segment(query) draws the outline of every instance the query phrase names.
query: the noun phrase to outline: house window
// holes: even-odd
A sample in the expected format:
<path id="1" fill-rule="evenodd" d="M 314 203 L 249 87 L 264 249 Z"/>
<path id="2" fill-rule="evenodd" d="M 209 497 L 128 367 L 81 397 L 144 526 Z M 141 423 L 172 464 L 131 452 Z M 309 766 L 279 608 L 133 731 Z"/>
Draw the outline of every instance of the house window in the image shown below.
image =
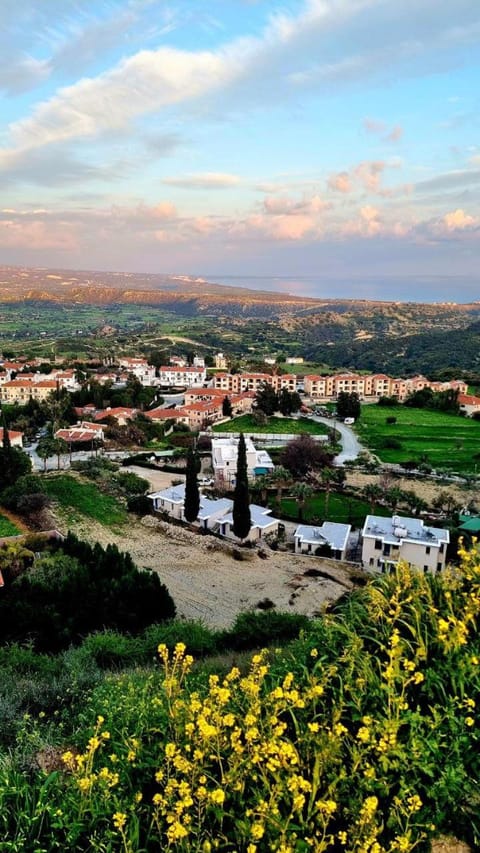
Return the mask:
<path id="1" fill-rule="evenodd" d="M 426 551 L 426 555 L 429 555 L 431 551 L 431 550 L 430 546 L 426 546 L 425 553 Z"/>
<path id="2" fill-rule="evenodd" d="M 424 565 L 424 567 L 423 567 L 425 574 L 428 570 L 428 565 Z"/>
<path id="3" fill-rule="evenodd" d="M 443 563 L 439 562 L 437 564 L 437 572 L 440 572 L 442 569 L 442 564 Z"/>
<path id="4" fill-rule="evenodd" d="M 382 540 L 378 539 L 376 539 L 375 542 L 375 550 L 381 550 L 382 548 Z"/>
<path id="5" fill-rule="evenodd" d="M 444 543 L 442 543 L 439 548 L 439 553 L 442 553 L 443 555 L 444 549 Z"/>
<path id="6" fill-rule="evenodd" d="M 372 566 L 374 565 L 374 559 L 372 556 L 369 561 L 369 565 Z"/>
<path id="7" fill-rule="evenodd" d="M 385 544 L 383 552 L 384 556 L 389 556 L 390 554 L 391 547 L 390 544 Z"/>

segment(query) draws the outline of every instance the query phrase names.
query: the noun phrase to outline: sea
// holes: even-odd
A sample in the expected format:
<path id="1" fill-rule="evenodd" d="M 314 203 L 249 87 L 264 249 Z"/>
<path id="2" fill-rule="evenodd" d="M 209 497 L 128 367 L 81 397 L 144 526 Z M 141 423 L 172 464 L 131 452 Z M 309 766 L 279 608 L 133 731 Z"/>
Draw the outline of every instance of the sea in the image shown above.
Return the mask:
<path id="1" fill-rule="evenodd" d="M 441 303 L 454 304 L 480 302 L 480 278 L 473 282 L 471 277 L 453 276 L 383 277 L 336 279 L 312 276 L 242 276 L 205 274 L 205 279 L 212 283 L 235 287 L 243 287 L 254 290 L 282 293 L 322 299 L 346 299 L 397 302 Z"/>

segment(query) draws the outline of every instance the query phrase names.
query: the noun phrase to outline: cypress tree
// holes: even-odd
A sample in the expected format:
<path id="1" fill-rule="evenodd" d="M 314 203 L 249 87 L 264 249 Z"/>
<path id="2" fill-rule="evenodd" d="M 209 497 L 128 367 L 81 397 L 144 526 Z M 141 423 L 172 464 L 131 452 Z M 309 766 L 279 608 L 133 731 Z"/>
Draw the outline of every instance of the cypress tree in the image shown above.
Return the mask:
<path id="1" fill-rule="evenodd" d="M 200 498 L 197 479 L 198 465 L 197 460 L 197 456 L 194 451 L 190 449 L 187 456 L 185 491 L 184 512 L 184 516 L 187 521 L 192 522 L 196 520 L 200 507 Z"/>
<path id="2" fill-rule="evenodd" d="M 2 442 L 4 452 L 8 456 L 10 455 L 11 447 L 10 437 L 6 419 L 4 413 L 2 418 L 3 432 L 3 444 Z"/>
<path id="3" fill-rule="evenodd" d="M 243 432 L 239 437 L 235 487 L 233 501 L 233 532 L 238 538 L 243 539 L 248 535 L 251 527 L 251 521 L 249 495 L 247 465 L 246 446 Z"/>

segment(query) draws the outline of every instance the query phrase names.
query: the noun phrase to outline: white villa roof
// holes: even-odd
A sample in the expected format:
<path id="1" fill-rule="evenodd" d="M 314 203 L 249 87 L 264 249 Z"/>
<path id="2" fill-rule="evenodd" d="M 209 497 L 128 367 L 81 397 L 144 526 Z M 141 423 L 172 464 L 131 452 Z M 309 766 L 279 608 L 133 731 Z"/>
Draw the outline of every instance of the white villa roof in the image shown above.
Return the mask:
<path id="1" fill-rule="evenodd" d="M 351 529 L 351 525 L 326 521 L 321 526 L 299 525 L 296 530 L 294 536 L 304 542 L 319 545 L 326 543 L 334 550 L 338 550 L 343 551 L 347 543 Z"/>
<path id="2" fill-rule="evenodd" d="M 278 520 L 270 515 L 271 509 L 259 505 L 251 504 L 250 506 L 251 522 L 251 527 L 257 527 L 262 529 L 279 522 Z M 222 518 L 222 522 L 233 523 L 233 516 L 231 512 Z"/>
<path id="3" fill-rule="evenodd" d="M 185 484 L 181 482 L 181 484 L 173 486 L 161 491 L 151 493 L 147 496 L 153 500 L 158 498 L 170 501 L 172 503 L 183 503 L 185 496 Z"/>
<path id="4" fill-rule="evenodd" d="M 231 511 L 233 505 L 232 501 L 224 498 L 220 499 L 210 499 L 203 497 L 201 497 L 200 509 L 197 517 L 199 521 L 206 520 L 211 516 L 220 512 L 227 513 Z"/>
<path id="5" fill-rule="evenodd" d="M 449 543 L 449 530 L 424 525 L 423 519 L 398 516 L 390 518 L 368 515 L 365 521 L 362 535 L 367 537 L 380 538 L 386 543 L 397 545 L 403 541 L 407 541 L 437 546 L 442 543 Z"/>

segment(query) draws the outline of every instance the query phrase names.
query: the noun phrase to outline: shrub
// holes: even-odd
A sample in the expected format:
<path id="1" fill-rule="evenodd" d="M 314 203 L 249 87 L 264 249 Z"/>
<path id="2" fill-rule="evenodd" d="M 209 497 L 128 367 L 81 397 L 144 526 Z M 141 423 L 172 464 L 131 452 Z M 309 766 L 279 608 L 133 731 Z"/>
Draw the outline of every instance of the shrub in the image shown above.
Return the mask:
<path id="1" fill-rule="evenodd" d="M 388 437 L 382 440 L 382 446 L 387 449 L 401 449 L 402 445 L 399 440 L 392 437 Z"/>

